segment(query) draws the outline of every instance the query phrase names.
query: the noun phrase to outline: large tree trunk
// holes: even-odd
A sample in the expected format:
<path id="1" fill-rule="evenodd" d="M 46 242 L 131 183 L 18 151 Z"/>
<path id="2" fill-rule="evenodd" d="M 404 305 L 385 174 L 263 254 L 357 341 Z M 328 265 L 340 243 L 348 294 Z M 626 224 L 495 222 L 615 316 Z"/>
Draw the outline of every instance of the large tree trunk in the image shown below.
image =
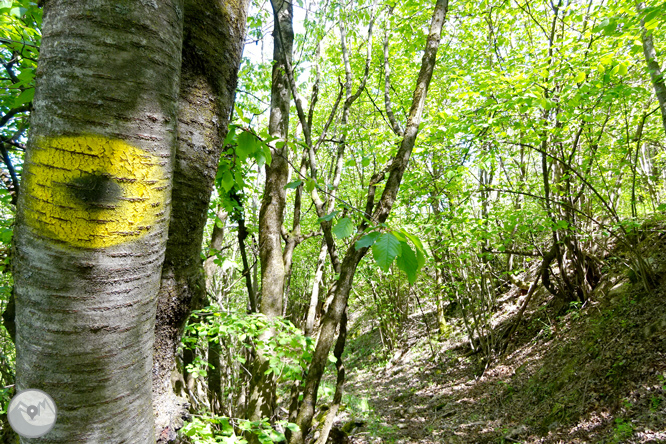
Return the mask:
<path id="1" fill-rule="evenodd" d="M 210 197 L 233 102 L 245 32 L 246 19 L 249 1 L 231 2 L 216 0 L 186 0 L 181 82 L 178 123 L 178 147 L 175 155 L 171 221 L 158 301 L 153 377 L 153 392 L 158 442 L 168 442 L 176 438 L 176 432 L 182 425 L 182 419 L 187 413 L 187 404 L 176 396 L 170 380 L 175 368 L 175 352 L 181 338 L 184 324 L 192 309 L 201 307 L 206 298 L 205 277 L 200 254 Z"/>
<path id="2" fill-rule="evenodd" d="M 15 258 L 17 389 L 38 388 L 52 395 L 59 412 L 54 429 L 38 441 L 46 443 L 155 443 L 154 421 L 150 390 L 156 301 L 167 236 L 179 77 L 181 63 L 182 0 L 116 2 L 109 0 L 95 0 L 83 3 L 52 0 L 46 3 L 31 134 L 24 166 L 24 176 L 16 221 Z"/>
<path id="3" fill-rule="evenodd" d="M 282 246 L 282 234 L 286 196 L 285 186 L 288 180 L 287 145 L 283 144 L 280 148 L 274 148 L 271 165 L 266 167 L 266 182 L 259 217 L 259 251 L 261 267 L 261 298 L 259 311 L 270 318 L 282 315 L 283 299 L 285 280 L 285 269 Z M 274 15 L 279 24 L 275 26 L 273 34 L 274 44 L 274 61 L 272 75 L 271 103 L 269 123 L 269 134 L 285 141 L 288 136 L 290 97 L 285 59 L 291 61 L 293 41 L 293 30 L 292 25 L 293 7 L 290 1 L 272 0 Z M 254 422 L 264 417 L 271 417 L 275 408 L 275 383 L 273 374 L 265 375 L 269 362 L 261 356 L 261 352 L 255 351 L 246 418 Z M 265 341 L 269 338 L 272 332 L 268 329 L 260 340 Z M 250 442 L 256 441 L 256 436 L 248 435 Z"/>

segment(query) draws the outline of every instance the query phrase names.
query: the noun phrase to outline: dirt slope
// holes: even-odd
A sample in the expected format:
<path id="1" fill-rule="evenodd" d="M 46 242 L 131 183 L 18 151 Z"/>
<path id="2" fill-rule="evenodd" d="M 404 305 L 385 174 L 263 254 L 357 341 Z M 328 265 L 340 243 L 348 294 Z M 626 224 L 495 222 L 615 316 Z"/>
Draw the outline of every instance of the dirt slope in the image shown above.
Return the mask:
<path id="1" fill-rule="evenodd" d="M 574 307 L 558 315 L 547 292 L 541 291 L 533 300 L 524 320 L 506 353 L 486 366 L 480 355 L 471 354 L 462 335 L 454 334 L 444 342 L 429 341 L 425 324 L 436 325 L 433 313 L 414 318 L 403 334 L 401 346 L 388 362 L 365 364 L 381 345 L 374 331 L 361 335 L 349 344 L 347 356 L 349 371 L 345 411 L 340 415 L 338 425 L 350 433 L 350 442 L 358 443 L 666 443 L 666 277 L 653 291 L 645 292 L 618 267 L 605 275 L 589 301 L 581 308 Z M 507 326 L 525 297 L 514 290 L 503 296 L 501 310 L 496 319 L 498 330 Z"/>

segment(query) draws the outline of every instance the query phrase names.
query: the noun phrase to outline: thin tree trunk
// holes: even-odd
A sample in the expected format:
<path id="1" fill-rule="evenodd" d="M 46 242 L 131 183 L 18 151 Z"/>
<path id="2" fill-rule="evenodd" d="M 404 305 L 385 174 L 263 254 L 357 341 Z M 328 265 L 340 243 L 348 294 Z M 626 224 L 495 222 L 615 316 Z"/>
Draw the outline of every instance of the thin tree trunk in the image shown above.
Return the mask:
<path id="1" fill-rule="evenodd" d="M 178 144 L 174 165 L 174 182 L 172 196 L 172 211 L 158 303 L 155 345 L 153 392 L 158 443 L 168 442 L 176 438 L 176 432 L 182 425 L 182 417 L 187 414 L 187 405 L 175 395 L 171 382 L 171 375 L 175 368 L 175 353 L 181 338 L 184 324 L 192 309 L 201 307 L 206 299 L 205 279 L 200 254 L 210 197 L 233 103 L 237 76 L 245 33 L 245 23 L 249 2 L 245 1 L 225 4 L 215 0 L 186 0 L 184 5 L 185 19 L 178 124 Z"/>
<path id="2" fill-rule="evenodd" d="M 208 398 L 212 415 L 220 415 L 222 406 L 221 403 L 222 389 L 221 368 L 220 370 L 221 362 L 220 357 L 221 349 L 218 337 L 208 341 L 208 352 L 207 361 L 210 366 L 208 370 Z"/>
<path id="3" fill-rule="evenodd" d="M 209 292 L 215 282 L 215 275 L 217 270 L 217 266 L 215 263 L 218 253 L 222 250 L 225 236 L 225 225 L 228 217 L 228 213 L 219 210 L 216 215 L 219 222 L 216 220 L 211 234 L 210 249 L 210 255 L 204 262 L 204 268 L 206 280 L 206 288 Z"/>
<path id="4" fill-rule="evenodd" d="M 46 3 L 32 125 L 17 216 L 15 271 L 16 309 L 17 389 L 38 388 L 52 395 L 59 413 L 54 429 L 38 441 L 45 443 L 155 443 L 155 429 L 151 399 L 152 355 L 157 296 L 169 222 L 171 184 L 182 39 L 182 2 L 177 0 L 116 2 L 101 0 L 82 3 L 53 0 Z"/>
<path id="5" fill-rule="evenodd" d="M 342 356 L 345 347 L 347 334 L 347 310 L 344 311 L 340 324 L 339 332 L 334 351 L 334 356 L 336 359 L 336 372 L 337 370 L 336 387 L 332 403 L 326 417 L 325 422 L 318 440 L 315 444 L 326 444 L 329 434 L 334 423 L 342 400 L 342 396 L 345 379 L 345 368 L 342 360 Z"/>
<path id="6" fill-rule="evenodd" d="M 301 233 L 301 212 L 303 189 L 303 183 L 297 187 L 294 202 L 292 229 L 290 232 L 282 236 L 286 239 L 283 253 L 284 275 L 284 280 L 282 316 L 286 315 L 288 298 L 291 280 L 293 260 L 293 256 L 295 249 L 305 238 Z M 307 171 L 307 158 L 304 152 L 302 159 L 299 174 L 300 177 L 304 177 Z"/>
<path id="7" fill-rule="evenodd" d="M 238 236 L 239 248 L 243 265 L 243 274 L 245 278 L 246 286 L 248 293 L 249 305 L 250 313 L 257 313 L 257 269 L 255 263 L 253 271 L 251 266 L 250 268 L 245 243 L 248 233 L 245 222 L 244 210 L 241 208 L 235 218 L 238 224 Z"/>
<path id="8" fill-rule="evenodd" d="M 408 164 L 416 139 L 424 108 L 427 92 L 433 73 L 444 21 L 448 7 L 448 0 L 438 0 L 435 7 L 424 54 L 415 90 L 408 120 L 400 147 L 392 163 L 392 168 L 383 192 L 371 220 L 377 223 L 383 223 L 387 220 L 398 193 L 401 181 Z M 356 250 L 352 242 L 342 262 L 334 297 L 330 307 L 323 319 L 319 337 L 306 379 L 301 405 L 296 420 L 299 430 L 292 433 L 289 439 L 289 444 L 302 444 L 310 429 L 317 399 L 317 392 L 325 366 L 329 352 L 335 338 L 335 331 L 345 311 L 355 272 L 358 264 L 369 248 Z M 368 207 L 374 207 L 370 201 Z"/>
<path id="9" fill-rule="evenodd" d="M 304 334 L 307 336 L 312 336 L 314 328 L 317 310 L 317 306 L 319 305 L 319 290 L 323 276 L 323 272 L 327 251 L 326 244 L 323 240 L 317 262 L 312 284 L 312 288 L 308 312 L 304 329 Z"/>
<path id="10" fill-rule="evenodd" d="M 271 165 L 266 167 L 266 182 L 259 217 L 259 253 L 261 265 L 261 299 L 259 311 L 269 318 L 281 316 L 285 281 L 285 270 L 282 246 L 282 234 L 286 196 L 285 186 L 288 179 L 288 146 L 284 142 L 280 148 L 274 147 Z M 272 74 L 271 107 L 269 121 L 269 134 L 285 142 L 288 136 L 290 99 L 286 69 L 287 63 L 291 61 L 293 41 L 293 7 L 291 1 L 271 0 L 276 22 L 273 34 L 274 42 L 274 61 Z M 254 422 L 264 417 L 271 418 L 276 407 L 276 399 L 274 374 L 265 375 L 269 362 L 255 349 L 247 413 L 246 418 Z M 272 336 L 273 332 L 269 329 L 258 339 L 265 342 Z M 258 442 L 258 438 L 250 433 L 247 437 L 251 444 Z"/>
<path id="11" fill-rule="evenodd" d="M 645 23 L 641 19 L 641 36 L 644 55 L 647 66 L 659 105 L 661 113 L 664 130 L 666 133 L 666 80 L 662 71 L 660 64 L 657 60 L 652 35 L 645 27 Z M 644 9 L 645 4 L 641 2 L 636 6 L 639 13 Z"/>
<path id="12" fill-rule="evenodd" d="M 208 346 L 207 361 L 209 365 L 207 374 L 208 390 L 208 397 L 211 413 L 217 415 L 221 413 L 222 407 L 221 401 L 222 391 L 222 378 L 220 354 L 221 352 L 220 340 L 217 336 L 208 340 Z M 218 212 L 219 225 L 216 220 L 211 236 L 210 249 L 213 255 L 204 262 L 204 268 L 206 279 L 206 288 L 210 298 L 212 288 L 217 267 L 213 262 L 217 252 L 221 249 L 224 242 L 225 232 L 225 225 L 227 217 L 227 212 Z M 219 303 L 219 296 L 216 295 L 217 302 Z"/>

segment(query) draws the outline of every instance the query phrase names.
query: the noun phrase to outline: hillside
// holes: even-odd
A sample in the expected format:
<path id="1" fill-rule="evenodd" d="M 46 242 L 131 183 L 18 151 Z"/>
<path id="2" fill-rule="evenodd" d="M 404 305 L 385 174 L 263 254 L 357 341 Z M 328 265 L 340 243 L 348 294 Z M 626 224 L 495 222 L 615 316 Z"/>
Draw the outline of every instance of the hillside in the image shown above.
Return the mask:
<path id="1" fill-rule="evenodd" d="M 487 364 L 481 354 L 472 352 L 462 330 L 462 320 L 454 314 L 450 320 L 454 330 L 447 339 L 438 342 L 433 336 L 430 349 L 427 331 L 437 325 L 434 311 L 411 317 L 398 346 L 387 361 L 381 358 L 381 343 L 377 331 L 363 331 L 349 344 L 346 358 L 350 375 L 346 390 L 347 409 L 339 418 L 339 425 L 349 432 L 352 443 L 661 443 L 666 442 L 666 289 L 663 275 L 663 244 L 659 243 L 650 252 L 651 263 L 655 264 L 660 282 L 653 291 L 647 292 L 637 283 L 632 283 L 619 255 L 605 258 L 604 274 L 589 300 L 581 307 L 576 306 L 557 312 L 551 295 L 542 288 L 537 291 L 507 351 Z M 515 286 L 499 299 L 500 306 L 493 321 L 495 335 L 502 331 L 514 318 L 525 297 Z"/>

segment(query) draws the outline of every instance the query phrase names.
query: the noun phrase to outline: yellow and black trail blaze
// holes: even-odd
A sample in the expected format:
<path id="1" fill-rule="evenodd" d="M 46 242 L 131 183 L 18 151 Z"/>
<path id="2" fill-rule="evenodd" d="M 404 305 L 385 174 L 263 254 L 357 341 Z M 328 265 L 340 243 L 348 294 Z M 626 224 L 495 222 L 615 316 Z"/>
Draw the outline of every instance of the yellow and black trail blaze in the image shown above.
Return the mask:
<path id="1" fill-rule="evenodd" d="M 37 140 L 27 160 L 25 183 L 25 217 L 27 224 L 45 236 L 74 246 L 96 248 L 107 247 L 135 239 L 149 232 L 156 222 L 164 216 L 168 177 L 162 164 L 163 160 L 121 140 L 92 135 L 79 136 L 43 137 Z"/>

